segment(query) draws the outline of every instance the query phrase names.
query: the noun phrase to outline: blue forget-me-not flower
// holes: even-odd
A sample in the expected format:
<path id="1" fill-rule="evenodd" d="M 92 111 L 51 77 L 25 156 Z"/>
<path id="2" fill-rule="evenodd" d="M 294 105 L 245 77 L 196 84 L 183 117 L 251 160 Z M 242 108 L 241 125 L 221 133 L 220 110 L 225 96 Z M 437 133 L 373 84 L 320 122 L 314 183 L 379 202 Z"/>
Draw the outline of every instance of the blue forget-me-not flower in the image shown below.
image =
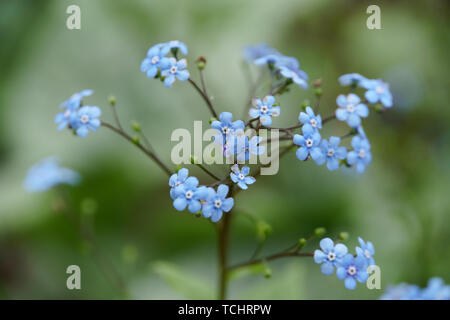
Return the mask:
<path id="1" fill-rule="evenodd" d="M 314 255 L 314 261 L 319 264 L 321 264 L 321 272 L 326 275 L 330 275 L 334 273 L 334 268 L 339 266 L 340 263 L 346 254 L 347 254 L 348 250 L 346 246 L 342 244 L 338 244 L 334 245 L 334 242 L 329 238 L 325 238 L 320 241 L 320 246 L 322 250 L 315 250 Z"/>
<path id="2" fill-rule="evenodd" d="M 351 146 L 352 144 L 353 150 L 347 153 L 347 160 L 348 164 L 352 166 L 355 165 L 358 173 L 362 173 L 365 171 L 365 167 L 371 162 L 372 156 L 370 150 L 370 144 L 367 139 L 360 136 L 356 136 L 352 138 Z"/>
<path id="3" fill-rule="evenodd" d="M 243 166 L 241 170 L 239 170 L 239 166 L 236 164 L 231 167 L 230 179 L 235 183 L 242 189 L 244 190 L 249 189 L 247 185 L 252 184 L 257 180 L 253 177 L 249 176 L 248 175 L 250 171 L 249 167 L 245 166 Z"/>
<path id="4" fill-rule="evenodd" d="M 322 119 L 320 115 L 315 116 L 313 109 L 309 106 L 305 107 L 305 112 L 301 111 L 298 118 L 301 124 L 309 124 L 315 130 L 323 129 L 322 128 Z"/>
<path id="5" fill-rule="evenodd" d="M 317 157 L 316 162 L 320 165 L 327 161 L 327 167 L 330 171 L 335 170 L 339 168 L 339 160 L 345 159 L 347 154 L 346 148 L 342 146 L 339 146 L 340 142 L 340 138 L 332 136 L 327 140 L 322 140 L 319 146 L 321 151 L 321 155 Z"/>
<path id="6" fill-rule="evenodd" d="M 205 201 L 202 206 L 202 213 L 205 218 L 211 218 L 211 222 L 218 222 L 221 218 L 224 212 L 229 212 L 232 208 L 234 204 L 234 199 L 230 197 L 226 198 L 228 194 L 229 188 L 227 185 L 222 184 L 217 187 L 217 192 L 212 188 L 208 187 L 208 193 Z"/>
<path id="7" fill-rule="evenodd" d="M 350 254 L 346 254 L 343 258 L 340 264 L 337 269 L 336 273 L 338 280 L 344 280 L 345 287 L 350 290 L 355 290 L 357 282 L 363 283 L 367 281 L 368 277 L 366 260 L 362 257 L 355 257 Z"/>
<path id="8" fill-rule="evenodd" d="M 351 85 L 356 86 L 360 85 L 361 81 L 366 80 L 367 80 L 365 77 L 357 73 L 348 73 L 350 74 L 345 74 L 339 77 L 338 82 L 343 86 L 347 86 Z"/>
<path id="9" fill-rule="evenodd" d="M 265 97 L 261 100 L 262 99 L 253 99 L 252 102 L 253 108 L 250 108 L 249 112 L 250 118 L 258 118 L 263 126 L 270 126 L 272 123 L 272 117 L 276 117 L 280 115 L 280 106 L 274 106 L 275 101 L 275 97 L 270 95 Z"/>
<path id="10" fill-rule="evenodd" d="M 244 130 L 245 126 L 244 122 L 241 120 L 232 121 L 234 116 L 229 112 L 222 112 L 219 116 L 220 121 L 216 120 L 211 123 L 211 127 L 219 131 L 219 133 L 214 137 L 214 141 L 218 144 L 222 145 L 226 142 L 228 137 L 234 136 L 235 132 L 239 130 Z"/>
<path id="11" fill-rule="evenodd" d="M 76 119 L 76 110 L 81 106 L 83 97 L 90 96 L 93 92 L 93 90 L 88 89 L 74 94 L 67 100 L 62 103 L 59 107 L 64 109 L 64 111 L 56 115 L 54 120 L 57 125 L 58 123 L 58 130 L 62 130 L 68 126 L 71 127 L 71 125 Z"/>
<path id="12" fill-rule="evenodd" d="M 360 236 L 358 239 L 361 247 L 356 247 L 356 251 L 357 255 L 362 257 L 366 259 L 368 266 L 375 265 L 375 262 L 373 256 L 375 254 L 375 250 L 373 245 L 371 241 L 365 242 Z"/>
<path id="13" fill-rule="evenodd" d="M 321 154 L 321 149 L 320 151 L 319 146 L 321 139 L 321 134 L 308 123 L 303 125 L 302 129 L 303 135 L 295 134 L 293 139 L 293 143 L 301 147 L 296 151 L 296 155 L 298 159 L 302 161 L 307 159 L 308 155 L 312 157 L 314 161 L 320 160 Z"/>
<path id="14" fill-rule="evenodd" d="M 384 82 L 380 79 L 366 79 L 361 82 L 361 86 L 367 89 L 365 96 L 368 101 L 373 104 L 379 102 L 387 108 L 391 108 L 393 104 L 393 100 L 392 95 L 389 88 L 389 84 Z"/>
<path id="15" fill-rule="evenodd" d="M 77 135 L 82 138 L 86 137 L 90 131 L 96 131 L 100 126 L 102 122 L 98 119 L 101 114 L 101 109 L 96 106 L 82 106 L 77 112 L 76 117 L 71 126 L 75 130 Z"/>
<path id="16" fill-rule="evenodd" d="M 195 213 L 201 211 L 201 204 L 200 200 L 205 200 L 208 192 L 206 187 L 202 186 L 198 188 L 199 180 L 195 177 L 188 177 L 183 183 L 175 187 L 174 195 L 175 199 L 172 205 L 179 211 L 183 211 L 187 207 L 190 212 Z"/>
<path id="17" fill-rule="evenodd" d="M 182 59 L 177 61 L 175 58 L 168 58 L 168 63 L 161 72 L 161 75 L 164 79 L 164 83 L 166 87 L 171 87 L 175 80 L 184 81 L 188 80 L 190 76 L 189 70 L 186 70 L 187 64 L 186 59 Z"/>
<path id="18" fill-rule="evenodd" d="M 361 123 L 361 117 L 364 118 L 369 115 L 369 110 L 367 106 L 361 102 L 360 98 L 355 94 L 351 93 L 346 96 L 341 94 L 337 97 L 336 101 L 339 107 L 335 112 L 337 120 L 346 121 L 349 126 L 353 128 L 357 128 Z"/>

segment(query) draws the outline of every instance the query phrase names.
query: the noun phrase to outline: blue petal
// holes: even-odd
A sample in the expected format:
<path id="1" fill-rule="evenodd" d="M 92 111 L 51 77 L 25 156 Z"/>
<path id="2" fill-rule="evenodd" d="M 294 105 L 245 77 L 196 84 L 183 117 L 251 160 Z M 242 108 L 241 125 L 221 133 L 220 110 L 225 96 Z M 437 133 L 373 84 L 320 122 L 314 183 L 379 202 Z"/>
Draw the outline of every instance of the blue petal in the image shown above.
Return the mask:
<path id="1" fill-rule="evenodd" d="M 334 267 L 332 263 L 328 262 L 324 262 L 321 266 L 321 272 L 325 275 L 329 275 L 333 274 L 334 270 Z"/>
<path id="2" fill-rule="evenodd" d="M 314 261 L 317 263 L 322 263 L 327 257 L 327 256 L 323 251 L 319 250 L 315 250 L 314 253 Z"/>
<path id="3" fill-rule="evenodd" d="M 186 207 L 187 206 L 187 202 L 185 198 L 180 197 L 176 199 L 175 200 L 173 203 L 174 208 L 179 211 L 183 211 Z"/>
<path id="4" fill-rule="evenodd" d="M 322 250 L 326 253 L 334 249 L 334 243 L 330 238 L 326 237 L 328 238 L 323 238 L 320 242 L 320 246 Z"/>
<path id="5" fill-rule="evenodd" d="M 201 205 L 199 201 L 197 200 L 191 200 L 190 205 L 189 203 L 188 209 L 191 213 L 195 213 L 200 211 L 201 209 Z"/>
<path id="6" fill-rule="evenodd" d="M 356 282 L 352 277 L 348 277 L 347 279 L 346 277 L 344 284 L 345 282 L 345 287 L 350 290 L 354 290 L 356 287 Z"/>
<path id="7" fill-rule="evenodd" d="M 227 196 L 229 189 L 230 188 L 226 185 L 224 184 L 220 184 L 222 185 L 219 185 L 217 189 L 217 193 L 221 198 L 225 198 Z"/>
<path id="8" fill-rule="evenodd" d="M 301 147 L 296 151 L 296 155 L 299 160 L 303 161 L 307 158 L 309 153 L 308 152 L 307 148 L 303 147 Z"/>
<path id="9" fill-rule="evenodd" d="M 232 118 L 233 118 L 232 114 L 229 112 L 223 112 L 219 115 L 219 119 L 223 122 L 228 124 L 232 122 Z"/>
<path id="10" fill-rule="evenodd" d="M 244 182 L 247 184 L 252 184 L 257 180 L 253 177 L 249 176 L 247 177 L 245 177 Z"/>
<path id="11" fill-rule="evenodd" d="M 216 222 L 217 222 L 221 219 L 222 215 L 222 211 L 218 210 L 214 210 L 211 217 L 211 221 L 215 223 Z"/>
<path id="12" fill-rule="evenodd" d="M 225 212 L 229 212 L 232 208 L 234 205 L 234 199 L 232 198 L 228 198 L 224 200 L 222 204 L 222 210 Z"/>

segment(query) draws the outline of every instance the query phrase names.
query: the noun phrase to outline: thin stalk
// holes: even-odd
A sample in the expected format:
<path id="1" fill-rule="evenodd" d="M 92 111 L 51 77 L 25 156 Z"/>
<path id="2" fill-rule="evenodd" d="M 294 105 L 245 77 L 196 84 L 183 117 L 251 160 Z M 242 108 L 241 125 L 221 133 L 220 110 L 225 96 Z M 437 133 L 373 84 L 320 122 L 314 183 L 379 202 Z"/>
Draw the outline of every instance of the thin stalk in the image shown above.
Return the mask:
<path id="1" fill-rule="evenodd" d="M 217 114 L 210 100 L 210 99 L 204 91 L 198 86 L 196 82 L 189 78 L 188 81 L 197 91 L 201 96 L 206 103 L 212 115 L 216 118 L 218 118 Z"/>
<path id="2" fill-rule="evenodd" d="M 194 164 L 197 166 L 201 169 L 207 174 L 214 179 L 218 181 L 221 181 L 222 179 L 218 177 L 210 171 L 207 168 L 200 164 Z"/>

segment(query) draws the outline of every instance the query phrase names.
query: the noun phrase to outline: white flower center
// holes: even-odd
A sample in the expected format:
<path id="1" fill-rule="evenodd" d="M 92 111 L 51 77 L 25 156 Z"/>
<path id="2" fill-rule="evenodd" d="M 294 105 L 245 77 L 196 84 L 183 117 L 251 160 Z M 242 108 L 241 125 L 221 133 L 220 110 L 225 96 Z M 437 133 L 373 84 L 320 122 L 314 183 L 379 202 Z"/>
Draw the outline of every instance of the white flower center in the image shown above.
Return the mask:
<path id="1" fill-rule="evenodd" d="M 81 123 L 85 124 L 89 122 L 89 117 L 88 115 L 85 115 L 81 116 L 81 120 L 80 118 Z"/>
<path id="2" fill-rule="evenodd" d="M 214 202 L 214 206 L 217 208 L 220 208 L 222 204 L 222 201 L 220 199 L 216 199 Z"/>
<path id="3" fill-rule="evenodd" d="M 264 105 L 263 106 L 262 105 L 260 109 L 261 113 L 263 113 L 264 114 L 268 112 L 268 107 Z"/>
<path id="4" fill-rule="evenodd" d="M 336 257 L 335 253 L 331 252 L 329 252 L 328 255 L 328 260 L 330 261 L 334 261 Z"/>
<path id="5" fill-rule="evenodd" d="M 366 249 L 364 253 L 366 258 L 369 259 L 371 258 L 371 256 L 370 252 Z"/>
<path id="6" fill-rule="evenodd" d="M 228 127 L 223 127 L 222 130 L 223 135 L 224 134 L 228 134 L 230 132 L 230 128 Z"/>
<path id="7" fill-rule="evenodd" d="M 154 56 L 151 60 L 152 64 L 157 64 L 158 63 L 160 59 L 159 60 L 159 56 Z"/>
<path id="8" fill-rule="evenodd" d="M 362 149 L 361 149 L 358 154 L 360 158 L 364 158 L 365 156 L 365 151 Z"/>
<path id="9" fill-rule="evenodd" d="M 70 110 L 66 110 L 64 113 L 64 117 L 67 118 L 70 116 L 71 112 Z"/>
<path id="10" fill-rule="evenodd" d="M 348 106 L 347 104 L 347 110 L 348 112 L 353 113 L 355 110 L 355 106 L 353 104 L 349 104 Z"/>
<path id="11" fill-rule="evenodd" d="M 243 180 L 245 177 L 241 172 L 238 176 L 240 180 Z"/>
<path id="12" fill-rule="evenodd" d="M 315 128 L 316 126 L 317 128 L 317 121 L 315 119 L 311 119 L 310 122 L 311 126 Z"/>
<path id="13" fill-rule="evenodd" d="M 347 273 L 351 276 L 355 275 L 356 273 L 356 268 L 353 266 L 349 266 L 347 270 Z"/>
<path id="14" fill-rule="evenodd" d="M 313 144 L 313 143 L 312 139 L 307 139 L 306 141 L 306 145 L 307 147 L 311 147 Z"/>
<path id="15" fill-rule="evenodd" d="M 384 93 L 384 88 L 380 85 L 381 86 L 377 86 L 375 90 L 378 94 L 380 94 Z"/>
<path id="16" fill-rule="evenodd" d="M 331 157 L 334 156 L 335 152 L 335 150 L 333 149 L 328 149 L 327 156 Z"/>
<path id="17" fill-rule="evenodd" d="M 188 190 L 185 194 L 186 199 L 191 199 L 193 196 L 193 192 L 190 190 Z"/>
<path id="18" fill-rule="evenodd" d="M 174 74 L 177 73 L 178 69 L 177 66 L 172 66 L 170 69 L 170 73 Z"/>

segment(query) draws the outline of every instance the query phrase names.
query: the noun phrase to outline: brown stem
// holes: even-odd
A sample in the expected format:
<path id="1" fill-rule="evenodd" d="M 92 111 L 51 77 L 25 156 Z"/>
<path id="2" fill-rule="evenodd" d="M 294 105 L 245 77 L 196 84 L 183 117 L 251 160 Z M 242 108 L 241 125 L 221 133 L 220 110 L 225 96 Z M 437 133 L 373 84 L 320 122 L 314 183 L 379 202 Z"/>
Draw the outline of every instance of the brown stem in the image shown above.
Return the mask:
<path id="1" fill-rule="evenodd" d="M 202 97 L 206 103 L 212 115 L 216 118 L 218 118 L 217 114 L 209 98 L 205 92 L 198 86 L 196 82 L 189 78 L 188 81 L 197 91 Z"/>
<path id="2" fill-rule="evenodd" d="M 207 168 L 200 164 L 194 164 L 196 165 L 201 169 L 207 174 L 214 179 L 218 181 L 221 181 L 222 179 L 218 177 L 210 171 Z"/>
<path id="3" fill-rule="evenodd" d="M 266 261 L 270 261 L 282 258 L 291 257 L 313 257 L 313 253 L 307 253 L 291 252 L 287 252 L 283 251 L 283 252 L 278 253 L 265 257 L 266 258 L 255 259 L 245 262 L 234 265 L 228 268 L 228 272 L 235 269 L 251 265 L 262 263 Z"/>
<path id="4" fill-rule="evenodd" d="M 102 121 L 101 125 L 111 130 L 120 135 L 127 140 L 135 145 L 143 152 L 154 161 L 155 161 L 158 166 L 170 177 L 173 173 L 159 158 L 154 152 L 150 151 L 144 147 L 140 142 L 136 143 L 131 136 L 130 136 L 125 132 L 122 130 L 117 128 L 110 124 L 106 122 Z"/>
<path id="5" fill-rule="evenodd" d="M 227 274 L 228 270 L 227 266 L 228 260 L 229 238 L 230 223 L 231 217 L 231 211 L 224 215 L 221 225 L 218 228 L 218 244 L 219 266 L 219 277 L 218 298 L 221 300 L 225 300 L 227 296 Z"/>

